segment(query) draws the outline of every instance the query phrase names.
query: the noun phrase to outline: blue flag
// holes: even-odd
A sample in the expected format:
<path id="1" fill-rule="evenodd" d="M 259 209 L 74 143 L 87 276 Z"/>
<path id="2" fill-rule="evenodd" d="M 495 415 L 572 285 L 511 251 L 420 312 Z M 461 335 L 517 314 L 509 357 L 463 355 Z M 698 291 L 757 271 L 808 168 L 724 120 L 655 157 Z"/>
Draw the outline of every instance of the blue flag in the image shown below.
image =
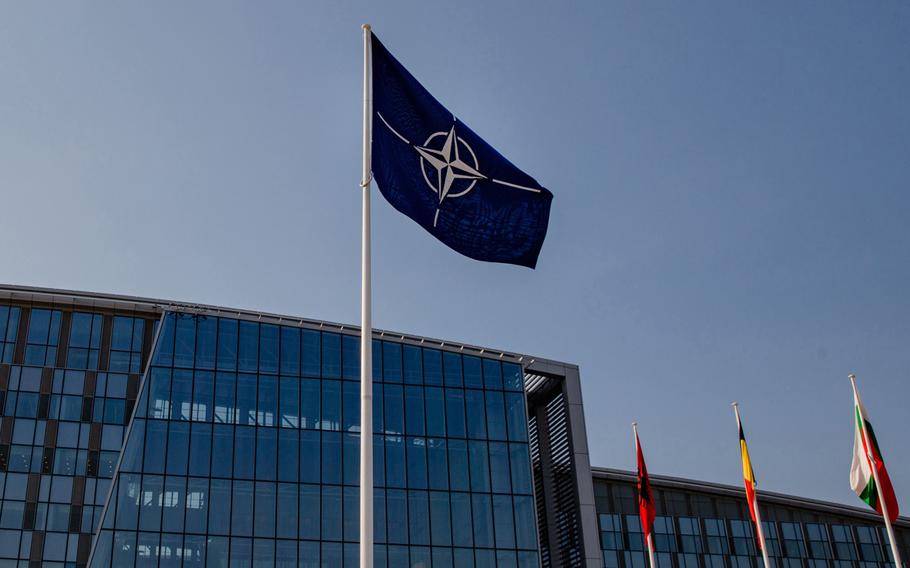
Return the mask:
<path id="1" fill-rule="evenodd" d="M 399 211 L 412 219 L 445 244 L 460 253 L 477 260 L 515 264 L 534 268 L 546 234 L 552 194 L 531 177 L 513 165 L 444 107 L 394 58 L 376 37 L 372 35 L 373 126 L 372 133 L 372 172 L 384 197 Z"/>

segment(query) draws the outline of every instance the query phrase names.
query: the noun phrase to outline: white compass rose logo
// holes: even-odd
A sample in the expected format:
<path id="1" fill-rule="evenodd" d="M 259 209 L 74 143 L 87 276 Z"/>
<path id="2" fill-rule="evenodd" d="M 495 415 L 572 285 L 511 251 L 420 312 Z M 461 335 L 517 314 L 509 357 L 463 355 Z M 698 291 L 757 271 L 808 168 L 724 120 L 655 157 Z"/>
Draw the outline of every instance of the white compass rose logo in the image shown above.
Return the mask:
<path id="1" fill-rule="evenodd" d="M 454 124 L 449 132 L 437 132 L 429 136 L 423 146 L 414 146 L 420 156 L 421 170 L 428 186 L 437 194 L 440 203 L 447 197 L 457 198 L 467 194 L 473 189 L 478 179 L 486 179 L 477 169 L 478 165 L 476 156 L 471 148 L 461 137 L 456 136 Z M 430 147 L 437 145 L 442 137 L 442 149 L 437 149 Z M 467 180 L 467 184 L 463 182 L 456 187 L 455 180 Z M 436 178 L 431 181 L 430 176 Z"/>
<path id="2" fill-rule="evenodd" d="M 412 144 L 392 127 L 381 114 L 376 114 L 389 130 L 405 143 L 413 147 L 419 157 L 421 173 L 429 189 L 437 195 L 438 201 L 433 226 L 436 226 L 443 201 L 448 198 L 457 198 L 468 194 L 473 190 L 478 180 L 488 179 L 494 183 L 525 191 L 540 193 L 540 189 L 523 186 L 495 179 L 488 178 L 480 172 L 477 157 L 473 150 L 464 139 L 457 135 L 454 123 L 448 132 L 441 131 L 431 134 L 422 145 Z"/>

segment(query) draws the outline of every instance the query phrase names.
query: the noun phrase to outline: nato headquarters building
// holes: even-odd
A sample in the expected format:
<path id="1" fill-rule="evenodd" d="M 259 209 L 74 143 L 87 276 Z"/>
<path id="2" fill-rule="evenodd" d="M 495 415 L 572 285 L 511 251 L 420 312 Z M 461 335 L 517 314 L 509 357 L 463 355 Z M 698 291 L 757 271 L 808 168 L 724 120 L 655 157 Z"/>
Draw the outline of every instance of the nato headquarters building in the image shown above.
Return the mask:
<path id="1" fill-rule="evenodd" d="M 0 293 L 0 568 L 75 567 L 357 567 L 359 528 L 359 328 L 296 317 L 153 299 L 6 285 Z M 373 345 L 375 566 L 399 568 L 575 567 L 646 568 L 633 472 L 590 466 L 578 367 L 570 363 L 376 329 Z M 742 488 L 651 475 L 656 512 L 654 539 L 658 568 L 761 568 Z M 767 547 L 778 568 L 884 568 L 893 565 L 880 519 L 870 510 L 760 491 Z M 910 520 L 901 517 L 895 525 L 903 555 L 910 558 Z"/>

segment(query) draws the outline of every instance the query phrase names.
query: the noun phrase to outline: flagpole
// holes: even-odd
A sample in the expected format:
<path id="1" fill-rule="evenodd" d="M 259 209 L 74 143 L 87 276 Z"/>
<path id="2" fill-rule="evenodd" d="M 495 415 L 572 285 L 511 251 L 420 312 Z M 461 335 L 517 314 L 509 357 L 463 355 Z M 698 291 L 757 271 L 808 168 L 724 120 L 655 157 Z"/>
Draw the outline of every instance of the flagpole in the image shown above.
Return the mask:
<path id="1" fill-rule="evenodd" d="M 872 442 L 868 434 L 863 406 L 861 404 L 856 404 L 860 414 L 860 420 L 867 453 L 867 457 L 869 460 L 878 497 L 882 510 L 882 514 L 889 539 L 895 565 L 898 568 L 902 568 L 903 566 L 887 507 L 886 499 L 882 492 L 882 489 L 877 469 L 876 460 L 872 452 Z M 855 401 L 859 403 L 860 399 L 856 385 L 855 374 L 850 374 L 849 377 L 853 389 Z"/>
<path id="2" fill-rule="evenodd" d="M 766 542 L 762 525 L 758 502 L 757 490 L 754 495 L 754 508 L 756 528 L 765 568 L 771 568 Z M 737 402 L 733 402 L 732 405 L 734 410 L 738 429 L 741 429 L 741 420 Z M 753 479 L 752 479 L 753 487 L 757 487 L 757 482 Z"/>
<path id="3" fill-rule="evenodd" d="M 363 153 L 361 186 L 362 190 L 362 279 L 361 302 L 361 413 L 360 448 L 360 568 L 373 568 L 374 562 L 373 539 L 373 448 L 372 417 L 372 332 L 371 309 L 371 215 L 370 205 L 372 101 L 371 68 L 371 26 L 365 23 L 362 27 L 363 33 Z"/>
<path id="4" fill-rule="evenodd" d="M 653 541 L 653 526 L 651 531 L 649 533 L 646 542 L 649 558 L 649 564 L 651 568 L 657 568 L 655 561 L 655 555 Z M 639 443 L 637 429 L 637 421 L 632 423 L 636 455 L 639 453 Z M 643 528 L 644 526 L 644 520 L 640 519 Z"/>

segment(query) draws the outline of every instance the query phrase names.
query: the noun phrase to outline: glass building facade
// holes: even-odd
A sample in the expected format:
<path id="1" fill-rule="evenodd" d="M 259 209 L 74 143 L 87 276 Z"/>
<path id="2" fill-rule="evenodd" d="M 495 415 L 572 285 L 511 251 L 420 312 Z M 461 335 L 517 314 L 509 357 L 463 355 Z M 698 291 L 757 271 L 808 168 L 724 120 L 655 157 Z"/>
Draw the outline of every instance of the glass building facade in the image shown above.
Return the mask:
<path id="1" fill-rule="evenodd" d="M 0 391 L 3 426 L 0 449 L 0 568 L 35 566 L 97 566 L 338 567 L 358 565 L 360 401 L 359 335 L 308 327 L 178 311 L 134 317 L 101 311 L 5 305 L 0 307 Z M 497 356 L 474 355 L 385 337 L 374 340 L 374 522 L 376 567 L 538 567 L 540 559 L 522 366 Z"/>
<path id="2" fill-rule="evenodd" d="M 0 304 L 0 497 L 0 567 L 48 566 L 76 566 L 81 555 L 83 566 L 101 517 L 139 385 L 143 354 L 147 352 L 156 318 Z"/>
<path id="3" fill-rule="evenodd" d="M 130 297 L 0 285 L 0 568 L 216 567 L 221 568 L 299 567 L 344 568 L 359 565 L 360 333 L 349 326 L 262 313 Z M 590 468 L 578 366 L 572 364 L 376 330 L 373 343 L 374 527 L 377 568 L 561 568 L 565 567 L 648 568 L 631 472 Z M 657 513 L 654 534 L 658 568 L 762 568 L 742 489 L 652 475 Z M 875 515 L 861 509 L 785 496 L 765 496 L 761 504 L 767 542 L 775 568 L 893 568 L 888 542 Z M 905 557 L 909 557 L 910 521 L 901 518 L 895 526 Z"/>
<path id="4" fill-rule="evenodd" d="M 657 512 L 653 537 L 658 568 L 764 568 L 761 554 L 756 545 L 756 533 L 740 490 L 727 487 L 675 479 L 664 486 L 660 477 L 651 476 Z M 762 524 L 771 563 L 777 568 L 894 568 L 884 525 L 871 514 L 851 507 L 832 505 L 783 496 L 761 500 Z M 594 472 L 603 568 L 646 568 L 647 560 L 637 508 L 634 474 L 612 470 Z M 902 555 L 906 555 L 910 538 L 910 523 L 902 519 L 896 528 Z"/>

